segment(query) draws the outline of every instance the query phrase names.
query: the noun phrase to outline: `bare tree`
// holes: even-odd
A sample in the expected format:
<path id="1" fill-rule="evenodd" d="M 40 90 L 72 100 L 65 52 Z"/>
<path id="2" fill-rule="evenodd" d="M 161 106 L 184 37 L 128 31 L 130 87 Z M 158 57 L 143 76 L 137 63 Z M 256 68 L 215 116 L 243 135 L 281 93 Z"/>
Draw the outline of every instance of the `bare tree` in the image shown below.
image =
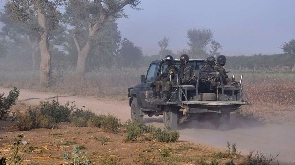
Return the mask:
<path id="1" fill-rule="evenodd" d="M 167 48 L 169 44 L 169 38 L 164 37 L 163 39 L 158 42 L 158 44 L 160 48 L 160 50 L 159 54 L 161 59 L 163 59 L 165 55 L 165 51 Z"/>
<path id="2" fill-rule="evenodd" d="M 217 51 L 222 48 L 222 47 L 219 42 L 218 42 L 214 40 L 212 41 L 211 42 L 211 46 L 210 55 L 217 57 L 219 54 L 220 56 L 220 52 Z"/>

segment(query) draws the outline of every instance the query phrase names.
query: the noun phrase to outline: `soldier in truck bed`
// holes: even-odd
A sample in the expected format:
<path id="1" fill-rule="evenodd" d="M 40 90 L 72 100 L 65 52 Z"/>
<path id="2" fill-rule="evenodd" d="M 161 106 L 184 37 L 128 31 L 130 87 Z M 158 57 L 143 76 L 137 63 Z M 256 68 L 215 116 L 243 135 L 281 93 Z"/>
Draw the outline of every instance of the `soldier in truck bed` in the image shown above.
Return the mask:
<path id="1" fill-rule="evenodd" d="M 173 57 L 171 55 L 167 55 L 164 60 L 167 66 L 161 75 L 159 75 L 154 83 L 154 86 L 155 84 L 153 95 L 154 93 L 154 99 L 151 99 L 152 102 L 165 102 L 169 100 L 171 93 L 171 91 L 172 85 L 176 84 L 176 76 L 178 73 L 178 68 L 174 65 L 173 61 Z M 163 94 L 163 95 L 162 99 L 161 97 L 161 90 Z"/>
<path id="2" fill-rule="evenodd" d="M 193 76 L 193 70 L 191 66 L 190 66 L 188 62 L 189 62 L 189 56 L 186 54 L 182 54 L 180 57 L 180 66 L 178 76 L 179 74 L 179 80 L 181 85 L 187 85 L 194 84 L 195 82 L 195 80 Z"/>
<path id="3" fill-rule="evenodd" d="M 205 72 L 212 71 L 216 70 L 214 68 L 216 64 L 215 63 L 215 57 L 214 56 L 211 56 L 207 57 L 207 58 L 204 64 L 200 70 L 201 72 L 204 71 Z"/>
<path id="4" fill-rule="evenodd" d="M 217 60 L 216 64 L 214 68 L 218 73 L 219 71 L 219 81 L 223 83 L 223 84 L 227 84 L 227 83 L 226 79 L 227 81 L 228 76 L 224 68 L 224 66 L 226 62 L 226 57 L 224 55 L 220 55 L 217 58 Z"/>

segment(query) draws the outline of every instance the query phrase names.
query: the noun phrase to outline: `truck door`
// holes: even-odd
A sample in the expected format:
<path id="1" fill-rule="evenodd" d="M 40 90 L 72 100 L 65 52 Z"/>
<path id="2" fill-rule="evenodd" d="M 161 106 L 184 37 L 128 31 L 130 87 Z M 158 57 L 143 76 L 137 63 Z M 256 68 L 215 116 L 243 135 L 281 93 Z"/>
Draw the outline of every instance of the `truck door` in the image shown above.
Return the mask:
<path id="1" fill-rule="evenodd" d="M 154 109 L 155 107 L 155 105 L 150 103 L 145 100 L 153 95 L 153 91 L 152 90 L 151 85 L 154 81 L 157 76 L 158 69 L 159 67 L 159 63 L 153 63 L 151 64 L 150 64 L 145 80 L 142 84 L 142 89 L 141 87 L 140 93 L 138 97 L 141 97 L 138 99 L 140 106 L 140 107 L 150 109 Z"/>

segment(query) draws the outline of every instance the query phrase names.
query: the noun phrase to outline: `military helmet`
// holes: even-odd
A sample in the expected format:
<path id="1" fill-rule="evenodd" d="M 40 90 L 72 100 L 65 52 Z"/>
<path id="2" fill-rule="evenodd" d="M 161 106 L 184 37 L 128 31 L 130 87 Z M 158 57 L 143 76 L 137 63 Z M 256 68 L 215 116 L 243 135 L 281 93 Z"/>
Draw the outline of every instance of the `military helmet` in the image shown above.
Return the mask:
<path id="1" fill-rule="evenodd" d="M 187 54 L 183 54 L 180 56 L 180 60 L 181 64 L 184 64 L 189 61 L 189 56 Z"/>
<path id="2" fill-rule="evenodd" d="M 166 60 L 164 61 L 173 61 L 173 57 L 171 55 L 167 55 L 164 59 Z"/>
<path id="3" fill-rule="evenodd" d="M 223 66 L 225 65 L 226 61 L 226 57 L 223 55 L 219 55 L 217 58 L 217 63 Z"/>
<path id="4" fill-rule="evenodd" d="M 209 62 L 215 62 L 215 57 L 214 56 L 210 56 L 208 57 L 207 57 L 206 61 Z"/>

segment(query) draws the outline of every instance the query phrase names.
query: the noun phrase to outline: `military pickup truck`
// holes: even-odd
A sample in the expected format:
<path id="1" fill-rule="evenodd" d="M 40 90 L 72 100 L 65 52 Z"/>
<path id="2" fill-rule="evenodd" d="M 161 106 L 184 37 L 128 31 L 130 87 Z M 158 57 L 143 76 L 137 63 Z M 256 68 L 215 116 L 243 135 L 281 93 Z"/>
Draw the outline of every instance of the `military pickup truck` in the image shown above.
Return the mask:
<path id="1" fill-rule="evenodd" d="M 140 75 L 141 83 L 132 87 L 128 88 L 129 105 L 131 108 L 131 119 L 143 121 L 144 114 L 150 117 L 155 116 L 163 115 L 163 121 L 165 128 L 172 130 L 177 130 L 178 125 L 190 120 L 208 121 L 218 127 L 223 123 L 225 124 L 229 124 L 230 118 L 230 113 L 239 109 L 240 106 L 248 103 L 243 98 L 242 75 L 239 81 L 236 81 L 234 77 L 228 79 L 226 84 L 220 81 L 220 77 L 219 72 L 215 71 L 205 72 L 199 70 L 203 65 L 205 61 L 201 59 L 190 59 L 189 63 L 193 69 L 196 83 L 191 85 L 181 85 L 178 80 L 176 85 L 175 83 L 172 88 L 171 96 L 167 102 L 162 102 L 154 103 L 149 101 L 153 94 L 152 85 L 156 77 L 160 75 L 164 71 L 167 66 L 162 59 L 151 62 L 146 75 Z M 173 61 L 176 66 L 180 65 L 180 59 L 176 59 Z"/>

